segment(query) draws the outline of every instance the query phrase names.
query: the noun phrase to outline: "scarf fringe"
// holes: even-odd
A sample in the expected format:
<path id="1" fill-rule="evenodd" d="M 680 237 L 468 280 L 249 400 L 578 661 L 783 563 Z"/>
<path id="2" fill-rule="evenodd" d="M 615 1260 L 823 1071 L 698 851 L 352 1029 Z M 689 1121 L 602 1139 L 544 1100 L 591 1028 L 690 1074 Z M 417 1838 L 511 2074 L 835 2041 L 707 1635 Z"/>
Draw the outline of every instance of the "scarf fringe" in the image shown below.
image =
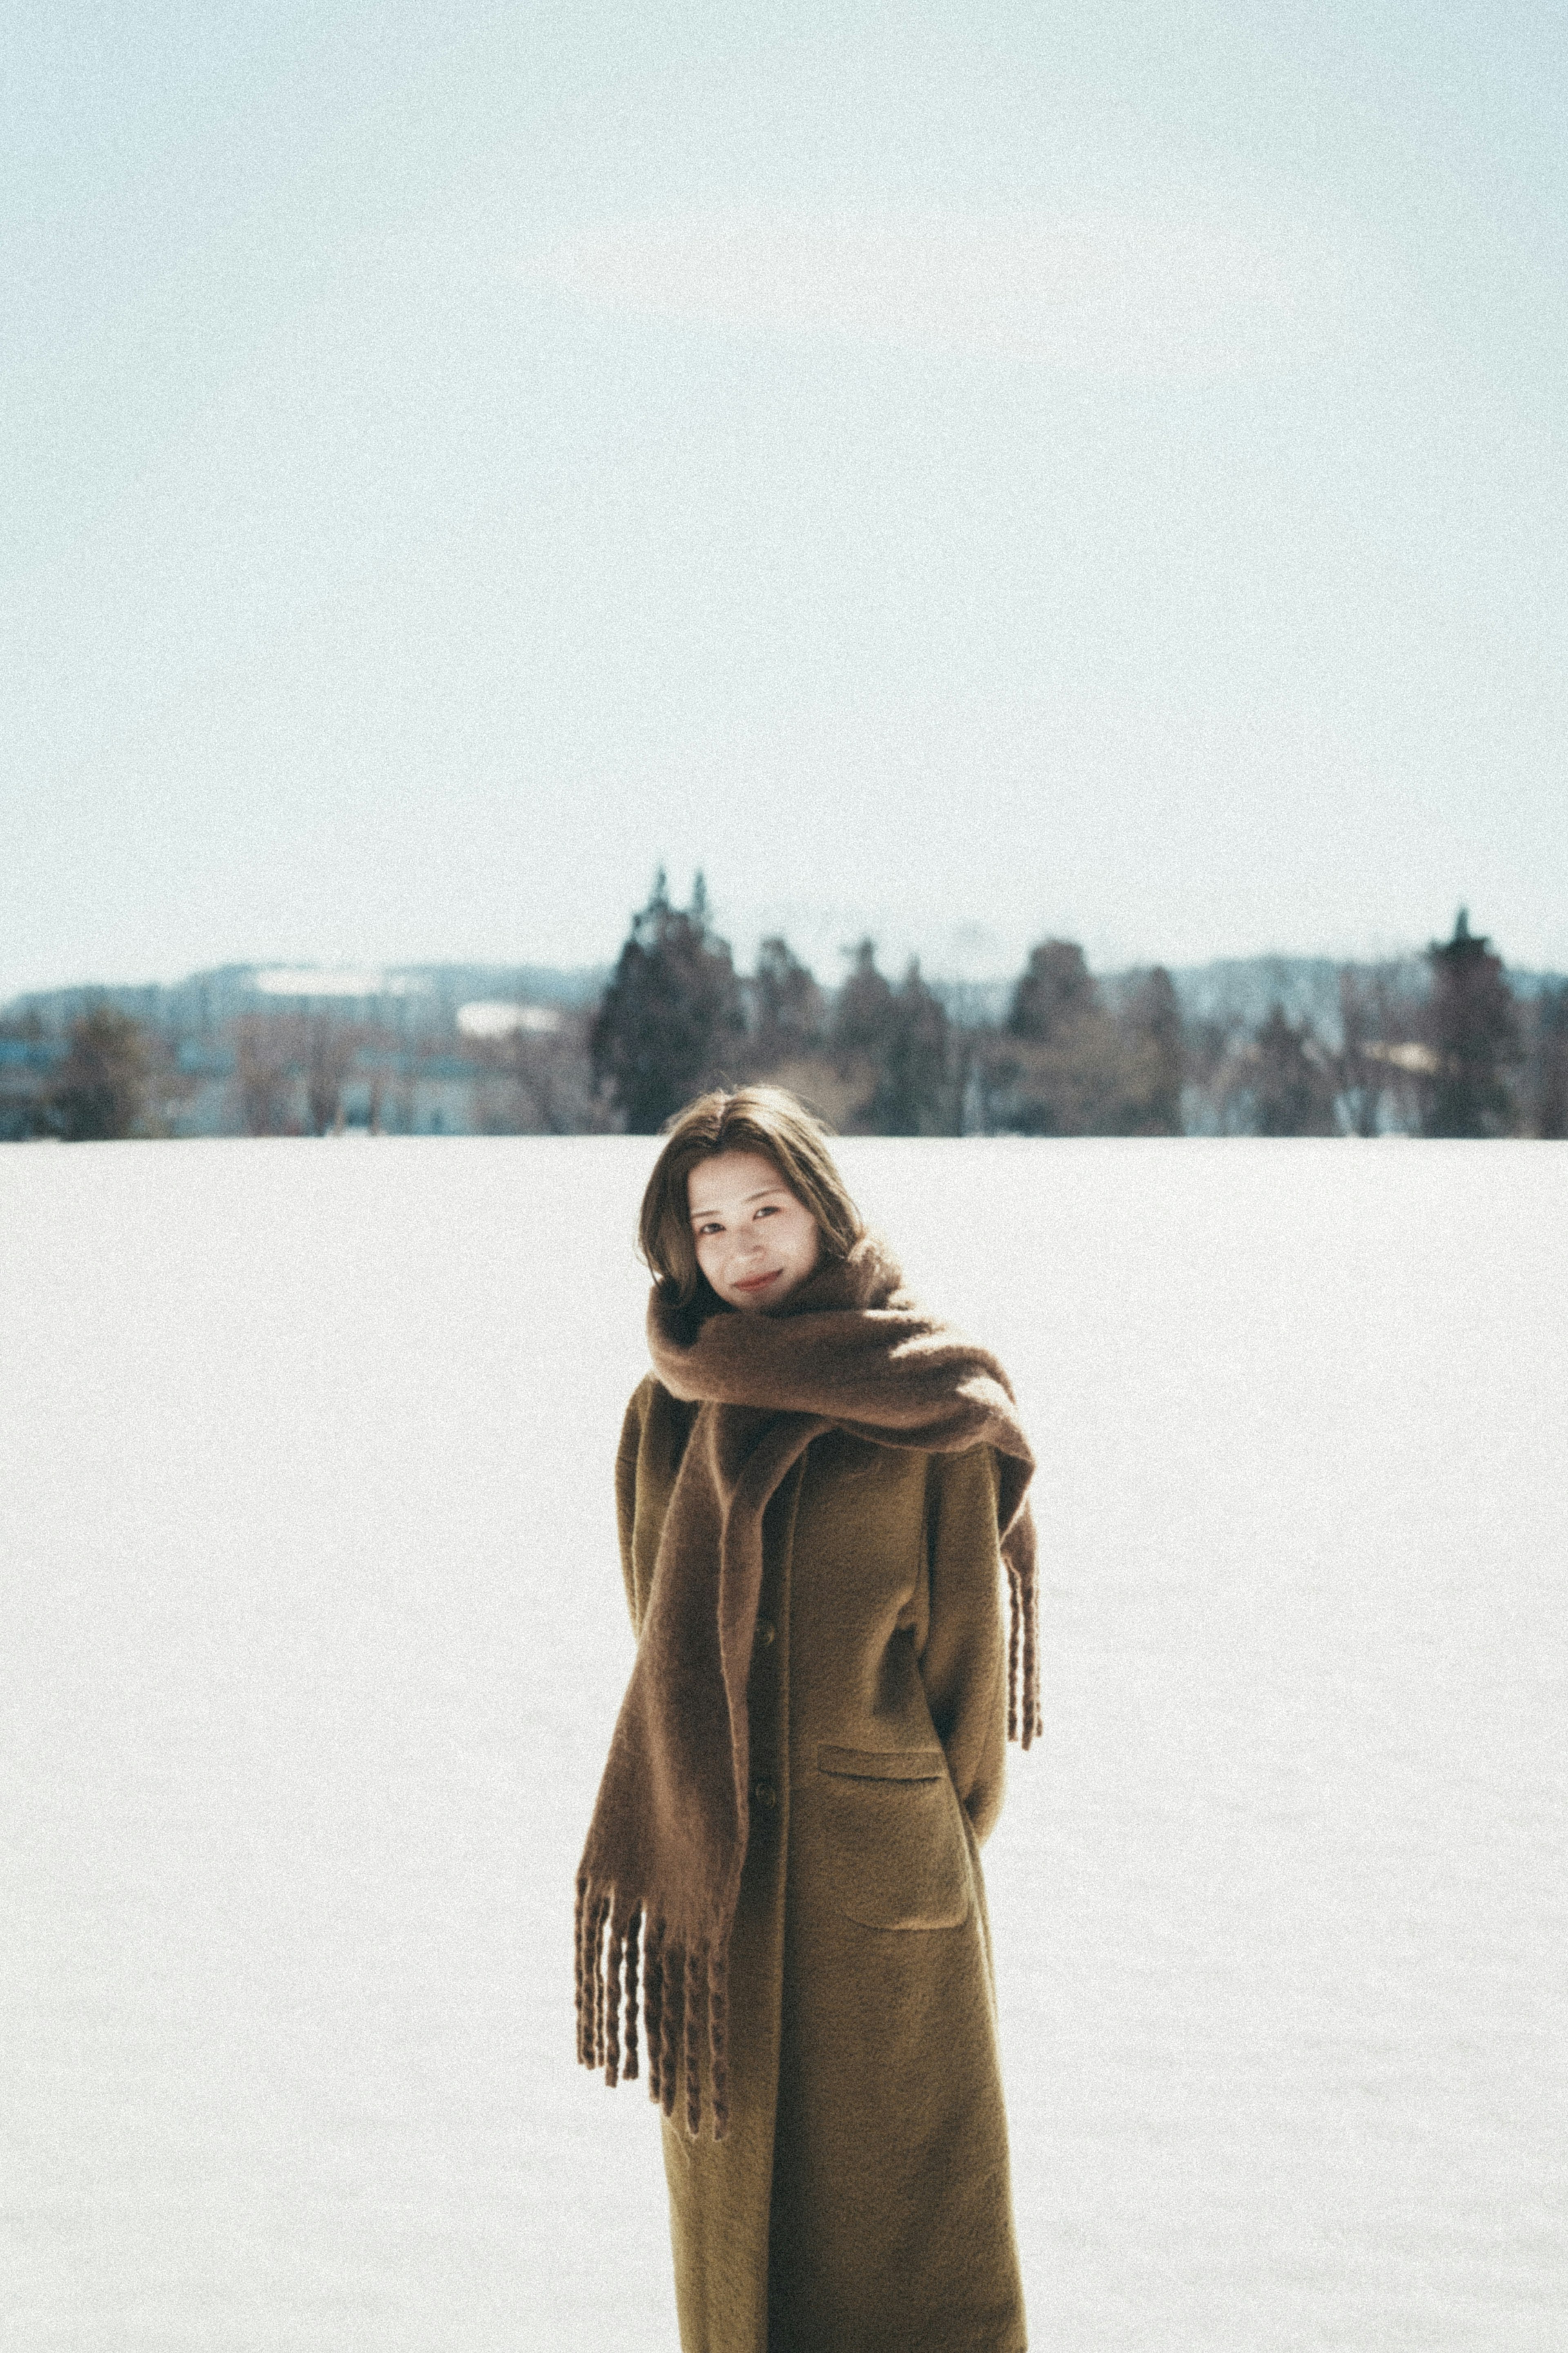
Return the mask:
<path id="1" fill-rule="evenodd" d="M 1007 1736 L 1026 1751 L 1043 1729 L 1039 1691 L 1037 1632 L 1037 1600 L 1034 1575 L 1007 1561 L 1009 1605 Z"/>
<path id="2" fill-rule="evenodd" d="M 727 1941 L 705 1936 L 689 1944 L 669 1936 L 663 1915 L 648 1922 L 640 1905 L 618 1915 L 614 1899 L 584 1874 L 577 1880 L 574 1930 L 577 2050 L 580 2064 L 604 2074 L 608 2086 L 639 2077 L 639 2019 L 649 2096 L 670 2117 L 684 2089 L 683 2120 L 689 2137 L 700 2137 L 706 2119 L 717 2142 L 729 2132 Z M 1034 1573 L 1009 1561 L 1008 1737 L 1027 1750 L 1041 1729 Z"/>
<path id="3" fill-rule="evenodd" d="M 584 1874 L 577 1882 L 575 1914 L 575 1978 L 578 2059 L 584 2067 L 603 2073 L 610 2087 L 639 2073 L 639 2021 L 647 2052 L 649 2097 L 673 2118 L 679 2101 L 687 2135 L 695 2140 L 709 2123 L 715 2142 L 727 2137 L 729 2120 L 727 2049 L 727 1968 L 725 1956 L 708 1936 L 687 1944 L 670 1936 L 662 1916 L 648 1924 L 640 1906 L 621 1918 L 611 1895 L 598 1891 Z"/>
<path id="4" fill-rule="evenodd" d="M 727 1941 L 705 1936 L 689 1944 L 669 1935 L 663 1915 L 648 1922 L 640 1905 L 620 1915 L 612 1897 L 582 1873 L 577 1880 L 574 1928 L 577 2048 L 580 2064 L 603 2074 L 609 2087 L 639 2076 L 639 2018 L 650 2099 L 673 2118 L 681 2094 L 685 2130 L 695 2140 L 708 2121 L 717 2142 L 729 2132 Z M 1034 1575 L 1009 1561 L 1008 1737 L 1027 1750 L 1043 1727 L 1039 1696 Z"/>

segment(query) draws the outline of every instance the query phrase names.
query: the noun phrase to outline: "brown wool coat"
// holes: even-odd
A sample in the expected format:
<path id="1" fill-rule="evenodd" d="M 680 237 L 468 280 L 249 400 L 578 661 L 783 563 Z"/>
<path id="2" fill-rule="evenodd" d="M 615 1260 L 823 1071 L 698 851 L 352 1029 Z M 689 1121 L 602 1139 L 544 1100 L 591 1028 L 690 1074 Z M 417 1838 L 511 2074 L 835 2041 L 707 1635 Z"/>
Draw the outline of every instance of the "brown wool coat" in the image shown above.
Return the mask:
<path id="1" fill-rule="evenodd" d="M 1012 2217 L 989 1937 L 978 1851 L 1002 1804 L 1008 1682 L 997 1528 L 998 1461 L 989 1446 L 928 1454 L 831 1431 L 814 1440 L 764 1512 L 763 1589 L 749 1686 L 752 1825 L 729 1955 L 729 2120 L 727 2138 L 692 2137 L 679 2116 L 662 2124 L 683 2353 L 1022 2353 L 1026 2341 Z M 670 1493 L 697 1411 L 648 1377 L 631 1399 L 616 1466 L 618 1516 L 628 1605 L 639 1633 Z"/>

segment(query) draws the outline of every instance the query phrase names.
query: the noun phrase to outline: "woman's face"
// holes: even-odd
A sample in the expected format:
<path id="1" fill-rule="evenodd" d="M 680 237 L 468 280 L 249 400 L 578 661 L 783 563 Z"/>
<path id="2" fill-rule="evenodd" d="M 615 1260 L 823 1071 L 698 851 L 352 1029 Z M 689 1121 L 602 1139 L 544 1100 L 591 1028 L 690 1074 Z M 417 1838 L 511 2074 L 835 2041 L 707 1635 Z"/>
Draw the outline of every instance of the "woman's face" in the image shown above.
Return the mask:
<path id="1" fill-rule="evenodd" d="M 700 1162 L 688 1179 L 689 1206 L 697 1260 L 703 1275 L 721 1299 L 743 1312 L 768 1312 L 777 1307 L 818 1264 L 820 1233 L 813 1216 L 785 1185 L 774 1165 L 761 1154 L 731 1150 Z"/>

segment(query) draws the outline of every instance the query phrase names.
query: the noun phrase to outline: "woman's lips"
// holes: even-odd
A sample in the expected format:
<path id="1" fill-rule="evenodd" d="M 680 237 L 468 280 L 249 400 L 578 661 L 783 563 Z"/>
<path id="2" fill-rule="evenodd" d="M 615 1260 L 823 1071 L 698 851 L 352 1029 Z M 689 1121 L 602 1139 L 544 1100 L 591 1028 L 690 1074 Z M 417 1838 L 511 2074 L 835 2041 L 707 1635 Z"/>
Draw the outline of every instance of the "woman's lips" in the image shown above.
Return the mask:
<path id="1" fill-rule="evenodd" d="M 745 1280 L 737 1280 L 731 1286 L 735 1289 L 750 1293 L 761 1290 L 776 1279 L 781 1270 L 773 1270 L 768 1273 L 755 1278 Z"/>

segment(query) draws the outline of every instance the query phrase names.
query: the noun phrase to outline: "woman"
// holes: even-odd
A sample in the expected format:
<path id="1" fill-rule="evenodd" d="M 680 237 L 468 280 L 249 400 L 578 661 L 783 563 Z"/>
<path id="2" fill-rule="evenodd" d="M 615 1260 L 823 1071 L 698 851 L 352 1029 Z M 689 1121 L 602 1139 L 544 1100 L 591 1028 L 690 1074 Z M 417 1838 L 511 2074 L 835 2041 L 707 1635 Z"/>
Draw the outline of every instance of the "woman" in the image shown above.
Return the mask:
<path id="1" fill-rule="evenodd" d="M 885 1249 L 866 1232 L 813 1119 L 781 1089 L 704 1095 L 674 1121 L 642 1202 L 641 1249 L 656 1278 L 647 1317 L 652 1366 L 626 1415 L 616 1477 L 624 1572 L 638 1645 L 578 1876 L 577 1978 L 580 2057 L 615 2081 L 637 2073 L 645 2040 L 650 2093 L 661 2105 L 683 2353 L 1022 2353 L 1026 2338 L 1012 2222 L 988 1929 L 977 1850 L 1000 1810 L 1005 1736 L 1037 1729 L 1030 1455 L 1002 1368 L 915 1305 Z M 1013 1599 L 1010 1642 L 1000 1622 L 1004 1567 Z"/>

